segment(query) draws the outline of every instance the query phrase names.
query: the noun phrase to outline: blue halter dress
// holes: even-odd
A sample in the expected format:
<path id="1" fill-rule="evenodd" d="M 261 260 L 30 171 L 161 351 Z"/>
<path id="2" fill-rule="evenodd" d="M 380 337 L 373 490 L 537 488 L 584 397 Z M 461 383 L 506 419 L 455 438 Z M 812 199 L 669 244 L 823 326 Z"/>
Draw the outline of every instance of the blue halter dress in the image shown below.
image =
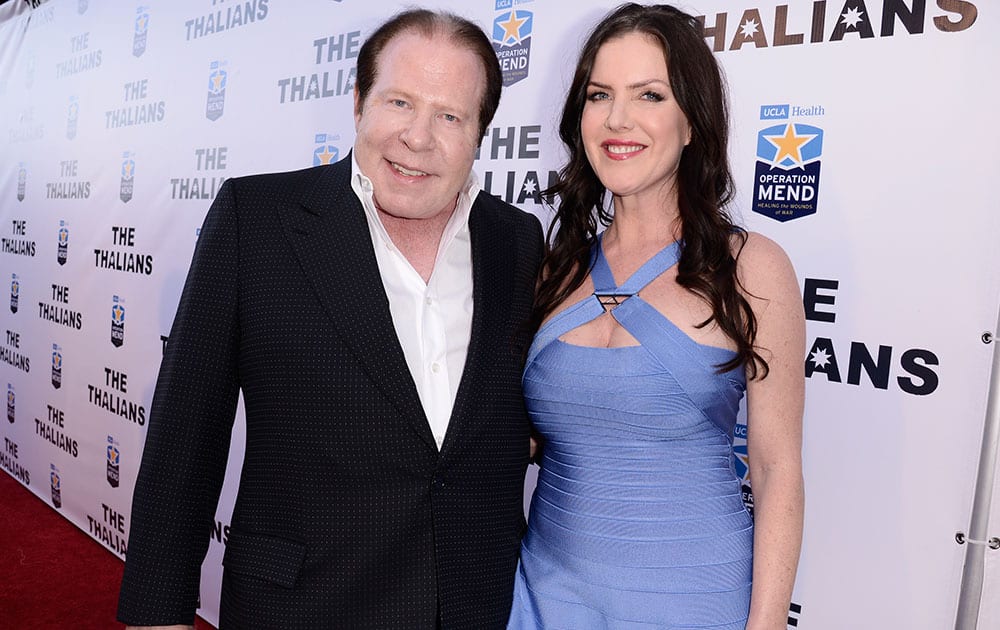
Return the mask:
<path id="1" fill-rule="evenodd" d="M 676 242 L 655 255 L 619 287 L 597 242 L 592 277 L 596 293 L 557 314 L 539 330 L 529 352 L 523 382 L 528 413 L 546 442 L 516 577 L 513 606 L 508 629 L 582 630 L 650 628 L 744 630 L 748 614 L 751 584 L 753 523 L 742 501 L 741 485 L 733 464 L 732 435 L 746 380 L 741 367 L 719 374 L 716 366 L 734 357 L 730 350 L 698 344 L 636 293 L 676 263 L 680 248 Z M 641 345 L 611 348 L 587 347 L 566 343 L 559 337 L 605 313 L 606 309 Z"/>

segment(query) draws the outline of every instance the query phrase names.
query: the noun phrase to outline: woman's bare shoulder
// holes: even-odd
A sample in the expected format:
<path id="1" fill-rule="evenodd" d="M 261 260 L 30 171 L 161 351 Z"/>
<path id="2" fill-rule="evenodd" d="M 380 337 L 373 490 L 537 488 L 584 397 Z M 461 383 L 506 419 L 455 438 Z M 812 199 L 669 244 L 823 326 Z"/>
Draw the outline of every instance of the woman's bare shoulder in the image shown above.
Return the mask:
<path id="1" fill-rule="evenodd" d="M 763 298 L 785 298 L 789 293 L 798 294 L 798 283 L 793 265 L 788 255 L 777 242 L 757 232 L 747 232 L 744 239 L 734 236 L 734 256 L 736 256 L 738 273 L 741 284 L 746 291 L 753 296 Z"/>

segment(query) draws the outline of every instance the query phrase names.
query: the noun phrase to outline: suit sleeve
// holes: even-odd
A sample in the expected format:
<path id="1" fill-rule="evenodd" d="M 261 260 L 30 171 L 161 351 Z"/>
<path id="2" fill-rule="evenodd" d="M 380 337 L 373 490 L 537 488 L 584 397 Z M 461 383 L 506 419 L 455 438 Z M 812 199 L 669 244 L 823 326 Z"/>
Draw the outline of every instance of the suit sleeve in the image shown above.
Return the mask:
<path id="1" fill-rule="evenodd" d="M 540 220 L 532 214 L 531 229 L 531 241 L 533 256 L 533 260 L 535 264 L 537 278 L 537 270 L 540 266 L 540 264 L 545 252 L 545 243 L 544 232 Z"/>
<path id="2" fill-rule="evenodd" d="M 532 280 L 530 284 L 532 295 L 537 282 L 538 274 L 545 251 L 545 238 L 541 222 L 535 215 L 522 211 L 520 211 L 520 226 L 519 237 L 528 258 L 528 267 L 533 273 Z"/>
<path id="3" fill-rule="evenodd" d="M 239 232 L 233 179 L 223 185 L 204 221 L 163 357 L 154 394 L 141 465 L 134 491 L 127 556 L 118 607 L 118 620 L 135 625 L 191 624 L 198 606 L 200 570 L 209 542 L 209 536 L 224 475 L 238 395 L 239 301 Z"/>

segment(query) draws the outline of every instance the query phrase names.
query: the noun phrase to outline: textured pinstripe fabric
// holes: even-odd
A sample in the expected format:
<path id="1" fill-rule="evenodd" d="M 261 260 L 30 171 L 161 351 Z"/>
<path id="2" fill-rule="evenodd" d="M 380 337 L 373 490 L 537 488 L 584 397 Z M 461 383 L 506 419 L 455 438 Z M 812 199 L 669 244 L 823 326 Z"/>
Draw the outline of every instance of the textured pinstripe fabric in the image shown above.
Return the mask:
<path id="1" fill-rule="evenodd" d="M 331 166 L 230 180 L 222 188 L 205 221 L 160 369 L 133 506 L 128 556 L 119 604 L 119 619 L 136 625 L 191 622 L 197 605 L 199 575 L 223 475 L 238 389 L 243 388 L 248 423 L 245 459 L 224 562 L 221 619 L 222 628 L 433 628 L 439 613 L 442 628 L 502 628 L 508 615 L 522 522 L 521 493 L 527 459 L 528 427 L 520 387 L 527 318 L 541 252 L 541 230 L 536 219 L 481 193 L 470 216 L 475 306 L 468 359 L 440 456 L 395 336 L 362 210 L 349 185 L 350 158 Z"/>

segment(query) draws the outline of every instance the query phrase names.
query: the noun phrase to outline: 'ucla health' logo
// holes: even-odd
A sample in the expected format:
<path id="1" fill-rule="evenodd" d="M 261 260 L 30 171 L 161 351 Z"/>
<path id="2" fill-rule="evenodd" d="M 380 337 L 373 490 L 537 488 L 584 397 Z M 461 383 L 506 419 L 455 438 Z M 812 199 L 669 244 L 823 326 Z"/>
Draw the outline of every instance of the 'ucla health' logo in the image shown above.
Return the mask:
<path id="1" fill-rule="evenodd" d="M 814 214 L 817 206 L 823 138 L 823 129 L 802 123 L 786 122 L 760 130 L 758 135 L 754 190 L 753 211 L 776 220 L 783 222 Z M 768 113 L 762 107 L 762 118 Z"/>
<path id="2" fill-rule="evenodd" d="M 492 43 L 502 71 L 504 86 L 510 86 L 528 77 L 530 59 L 531 37 L 533 25 L 533 13 L 523 10 L 511 9 L 498 14 L 493 22 Z M 496 5 L 497 10 L 511 6 L 511 0 L 497 0 Z"/>
<path id="3" fill-rule="evenodd" d="M 206 110 L 206 116 L 209 120 L 214 121 L 220 118 L 224 112 L 224 108 L 227 77 L 227 73 L 224 67 L 226 63 L 218 61 L 213 61 L 210 65 L 210 73 L 209 77 Z"/>
<path id="4" fill-rule="evenodd" d="M 340 139 L 339 135 L 320 133 L 315 134 L 315 145 L 313 156 L 313 166 L 327 165 L 336 162 L 339 158 L 339 148 L 331 143 Z"/>
<path id="5" fill-rule="evenodd" d="M 61 347 L 57 344 L 52 344 L 52 365 L 51 382 L 54 388 L 59 389 L 62 383 L 62 375 L 63 357 L 61 353 Z"/>
<path id="6" fill-rule="evenodd" d="M 7 418 L 10 423 L 15 423 L 15 391 L 12 385 L 8 382 L 7 393 Z"/>
<path id="7" fill-rule="evenodd" d="M 106 453 L 107 480 L 110 486 L 114 488 L 119 487 L 120 471 L 120 456 L 119 443 L 114 437 L 109 435 L 107 438 L 108 443 Z"/>
<path id="8" fill-rule="evenodd" d="M 141 6 L 137 8 L 137 15 L 135 21 L 133 48 L 133 55 L 138 58 L 144 53 L 146 49 L 148 25 L 149 21 L 148 7 Z"/>
<path id="9" fill-rule="evenodd" d="M 17 274 L 15 272 L 12 276 L 10 296 L 10 309 L 12 313 L 17 313 L 19 301 L 19 282 Z"/>
<path id="10" fill-rule="evenodd" d="M 122 346 L 124 341 L 124 335 L 125 315 L 124 300 L 119 298 L 119 296 L 113 295 L 113 305 L 111 313 L 111 343 L 116 347 Z"/>
<path id="11" fill-rule="evenodd" d="M 134 174 L 135 168 L 134 153 L 127 151 L 123 153 L 123 159 L 121 167 L 121 175 L 120 198 L 122 202 L 126 203 L 132 199 L 134 188 Z"/>
<path id="12" fill-rule="evenodd" d="M 68 245 L 69 233 L 68 226 L 64 220 L 60 220 L 59 224 L 60 226 L 58 233 L 57 250 L 57 261 L 59 265 L 65 265 L 68 259 Z"/>
<path id="13" fill-rule="evenodd" d="M 79 109 L 78 98 L 75 96 L 70 96 L 67 117 L 67 139 L 71 140 L 76 137 L 78 125 Z"/>

